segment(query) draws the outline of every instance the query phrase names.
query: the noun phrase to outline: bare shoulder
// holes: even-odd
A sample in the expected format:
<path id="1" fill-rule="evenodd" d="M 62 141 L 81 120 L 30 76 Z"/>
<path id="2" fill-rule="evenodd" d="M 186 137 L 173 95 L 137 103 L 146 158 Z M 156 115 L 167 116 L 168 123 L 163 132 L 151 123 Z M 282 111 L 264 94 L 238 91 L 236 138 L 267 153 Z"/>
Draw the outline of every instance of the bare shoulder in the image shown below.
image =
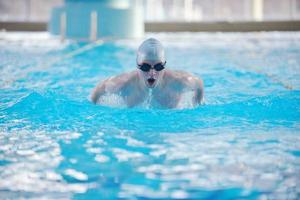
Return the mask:
<path id="1" fill-rule="evenodd" d="M 168 70 L 167 72 L 168 78 L 173 79 L 171 80 L 182 84 L 185 86 L 190 87 L 201 87 L 203 86 L 203 82 L 200 78 L 196 76 L 191 73 L 185 71 L 177 70 Z"/>
<path id="2" fill-rule="evenodd" d="M 124 73 L 114 76 L 110 77 L 105 80 L 107 83 L 110 82 L 114 83 L 118 83 L 122 84 L 123 82 L 123 84 L 129 81 L 135 76 L 136 72 L 137 71 L 133 71 L 125 73 Z"/>
<path id="3" fill-rule="evenodd" d="M 104 84 L 107 91 L 112 92 L 116 92 L 122 88 L 123 87 L 130 83 L 136 76 L 136 71 L 131 71 L 133 72 L 129 72 L 125 73 L 110 77 L 106 79 L 102 82 L 98 85 L 100 85 Z"/>
<path id="4" fill-rule="evenodd" d="M 95 103 L 97 102 L 98 98 L 108 92 L 109 93 L 117 93 L 129 84 L 135 79 L 137 71 L 133 71 L 131 72 L 125 73 L 115 76 L 110 77 L 104 80 L 97 84 L 97 85 L 94 89 L 91 95 L 91 100 Z"/>
<path id="5" fill-rule="evenodd" d="M 190 89 L 194 91 L 194 94 L 193 101 L 195 105 L 201 104 L 203 101 L 204 94 L 204 90 L 203 81 L 198 77 L 190 73 L 183 71 L 168 71 L 168 78 L 172 79 L 173 81 L 171 82 L 176 83 L 173 85 L 181 86 L 182 89 Z"/>

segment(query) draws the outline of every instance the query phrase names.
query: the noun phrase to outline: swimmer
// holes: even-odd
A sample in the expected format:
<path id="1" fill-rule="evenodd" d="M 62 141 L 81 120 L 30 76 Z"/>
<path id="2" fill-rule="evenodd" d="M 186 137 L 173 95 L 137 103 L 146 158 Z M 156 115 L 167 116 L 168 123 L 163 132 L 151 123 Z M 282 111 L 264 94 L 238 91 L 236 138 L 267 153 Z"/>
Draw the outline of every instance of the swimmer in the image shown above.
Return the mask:
<path id="1" fill-rule="evenodd" d="M 116 94 L 122 97 L 128 107 L 132 107 L 140 105 L 151 97 L 160 107 L 169 108 L 176 108 L 180 100 L 183 93 L 192 91 L 193 95 L 193 106 L 200 105 L 203 101 L 204 90 L 202 80 L 192 74 L 182 71 L 176 71 L 167 69 L 164 49 L 161 43 L 157 39 L 151 38 L 143 42 L 138 49 L 136 63 L 137 61 L 137 69 L 128 73 L 121 74 L 114 77 L 111 77 L 98 84 L 91 95 L 91 99 L 96 105 L 103 95 L 108 94 Z"/>

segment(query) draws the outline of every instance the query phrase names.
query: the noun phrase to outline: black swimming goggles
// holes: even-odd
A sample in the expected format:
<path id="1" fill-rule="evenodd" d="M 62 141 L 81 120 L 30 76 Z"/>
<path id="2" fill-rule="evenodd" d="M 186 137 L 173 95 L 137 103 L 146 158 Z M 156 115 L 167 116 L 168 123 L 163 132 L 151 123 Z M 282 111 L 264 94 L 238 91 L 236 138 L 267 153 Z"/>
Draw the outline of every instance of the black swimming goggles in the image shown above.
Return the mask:
<path id="1" fill-rule="evenodd" d="M 157 71 L 160 71 L 164 69 L 166 67 L 164 67 L 166 63 L 166 60 L 164 63 L 160 62 L 162 63 L 158 63 L 154 65 L 149 65 L 151 64 L 146 63 L 138 64 L 140 70 L 144 71 L 145 72 L 149 72 L 152 67 L 153 66 L 153 69 Z"/>

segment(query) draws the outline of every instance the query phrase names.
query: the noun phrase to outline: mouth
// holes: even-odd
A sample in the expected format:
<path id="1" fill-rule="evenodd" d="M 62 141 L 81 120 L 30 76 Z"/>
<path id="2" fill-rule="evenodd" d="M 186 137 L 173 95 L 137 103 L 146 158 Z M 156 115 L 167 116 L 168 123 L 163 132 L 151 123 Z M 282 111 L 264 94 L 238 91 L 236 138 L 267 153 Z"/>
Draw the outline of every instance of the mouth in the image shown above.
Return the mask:
<path id="1" fill-rule="evenodd" d="M 149 86 L 153 86 L 155 81 L 155 79 L 154 78 L 150 78 L 148 79 L 147 80 L 147 81 L 149 85 Z"/>

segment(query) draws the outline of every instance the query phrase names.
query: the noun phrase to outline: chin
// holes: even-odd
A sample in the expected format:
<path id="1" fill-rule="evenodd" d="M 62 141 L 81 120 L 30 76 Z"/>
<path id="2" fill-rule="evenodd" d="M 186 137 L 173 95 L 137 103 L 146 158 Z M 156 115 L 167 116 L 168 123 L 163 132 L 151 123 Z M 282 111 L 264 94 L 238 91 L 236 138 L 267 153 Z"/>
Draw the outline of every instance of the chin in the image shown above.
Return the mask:
<path id="1" fill-rule="evenodd" d="M 153 89 L 155 88 L 155 85 L 148 85 L 148 88 Z"/>
<path id="2" fill-rule="evenodd" d="M 156 84 L 154 83 L 152 84 L 146 83 L 147 87 L 152 89 L 155 88 Z"/>

